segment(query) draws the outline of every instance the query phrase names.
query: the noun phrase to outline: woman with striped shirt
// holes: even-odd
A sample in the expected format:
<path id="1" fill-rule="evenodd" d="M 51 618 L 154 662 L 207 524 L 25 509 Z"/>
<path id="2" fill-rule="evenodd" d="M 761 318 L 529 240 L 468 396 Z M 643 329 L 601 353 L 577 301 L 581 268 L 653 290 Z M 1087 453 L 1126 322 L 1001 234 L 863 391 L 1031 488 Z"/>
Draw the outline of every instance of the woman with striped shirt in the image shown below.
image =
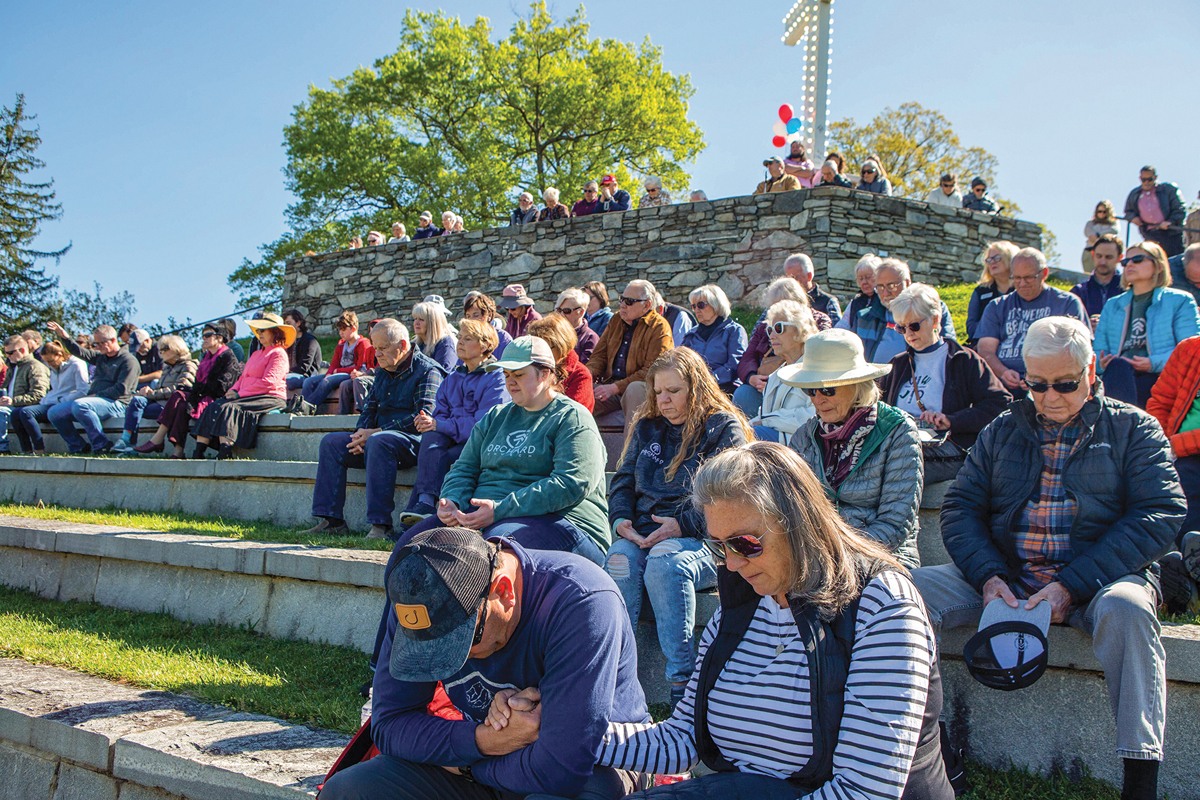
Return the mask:
<path id="1" fill-rule="evenodd" d="M 812 470 L 792 451 L 778 444 L 760 442 L 724 451 L 705 462 L 694 479 L 693 501 L 704 510 L 711 549 L 718 560 L 721 604 L 703 633 L 697 665 L 683 698 L 669 719 L 657 724 L 611 723 L 598 756 L 599 765 L 652 773 L 680 773 L 702 761 L 715 772 L 699 778 L 630 795 L 636 798 L 753 798 L 757 800 L 846 800 L 949 800 L 955 796 L 943 768 L 937 721 L 942 702 L 934 635 L 918 593 L 907 572 L 887 550 L 848 527 L 833 508 Z M 488 722 L 504 715 L 504 703 L 521 708 L 522 698 L 499 693 Z M 531 699 L 536 689 L 520 693 Z"/>

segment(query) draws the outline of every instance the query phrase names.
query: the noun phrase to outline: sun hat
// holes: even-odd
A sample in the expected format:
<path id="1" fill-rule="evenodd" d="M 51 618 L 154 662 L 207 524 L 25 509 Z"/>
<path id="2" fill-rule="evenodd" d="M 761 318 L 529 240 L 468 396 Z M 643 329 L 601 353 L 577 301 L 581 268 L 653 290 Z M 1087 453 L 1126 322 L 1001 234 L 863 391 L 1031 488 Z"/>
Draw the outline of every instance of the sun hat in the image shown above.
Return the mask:
<path id="1" fill-rule="evenodd" d="M 503 353 L 504 359 L 485 366 L 485 371 L 495 371 L 501 369 L 516 371 L 532 365 L 536 365 L 554 369 L 556 365 L 552 350 L 547 342 L 539 337 L 529 336 L 523 336 L 514 340 L 506 346 Z"/>
<path id="2" fill-rule="evenodd" d="M 496 547 L 475 531 L 462 528 L 437 528 L 417 535 L 398 551 L 397 560 L 387 579 L 387 591 L 391 612 L 397 616 L 388 671 L 395 680 L 430 684 L 448 678 L 458 672 L 468 660 L 478 622 L 479 611 L 488 595 L 496 560 Z"/>
<path id="3" fill-rule="evenodd" d="M 526 295 L 523 285 L 519 284 L 512 284 L 507 286 L 503 289 L 502 296 L 500 300 L 499 307 L 506 309 L 513 309 L 519 306 L 534 306 L 534 301 Z"/>
<path id="4" fill-rule="evenodd" d="M 276 328 L 283 332 L 285 339 L 282 347 L 288 348 L 294 343 L 297 337 L 297 331 L 295 327 L 285 324 L 282 318 L 277 314 L 271 312 L 263 314 L 261 319 L 243 320 L 254 332 Z"/>
<path id="5" fill-rule="evenodd" d="M 1030 686 L 1040 678 L 1048 665 L 1048 646 L 1047 635 L 1051 621 L 1052 610 L 1049 602 L 1044 601 L 1026 611 L 1023 601 L 1014 609 L 1001 598 L 996 598 L 986 606 L 980 620 L 978 632 L 969 639 L 963 650 L 963 658 L 970 674 L 979 682 L 994 689 L 1010 691 Z"/>
<path id="6" fill-rule="evenodd" d="M 874 364 L 866 362 L 861 340 L 852 332 L 840 329 L 832 329 L 819 332 L 806 340 L 803 361 L 779 368 L 778 373 L 781 381 L 790 386 L 806 388 L 838 387 L 872 380 L 887 374 L 891 371 L 891 364 Z"/>

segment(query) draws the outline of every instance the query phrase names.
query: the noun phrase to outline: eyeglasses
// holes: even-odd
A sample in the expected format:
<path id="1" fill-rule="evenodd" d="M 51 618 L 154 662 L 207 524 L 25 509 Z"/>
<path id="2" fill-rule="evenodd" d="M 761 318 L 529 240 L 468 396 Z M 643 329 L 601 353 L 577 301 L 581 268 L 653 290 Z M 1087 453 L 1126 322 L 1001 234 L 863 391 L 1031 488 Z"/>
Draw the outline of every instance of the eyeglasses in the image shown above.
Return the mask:
<path id="1" fill-rule="evenodd" d="M 802 390 L 809 398 L 814 398 L 818 393 L 826 397 L 834 397 L 837 391 L 837 387 L 823 387 L 819 388 L 803 388 Z"/>
<path id="2" fill-rule="evenodd" d="M 907 325 L 896 324 L 894 329 L 902 335 L 906 335 L 909 330 L 915 333 L 920 332 L 923 322 L 919 320 Z"/>
<path id="3" fill-rule="evenodd" d="M 568 315 L 573 314 L 583 309 L 583 307 L 578 307 L 572 308 L 561 306 L 558 309 L 559 312 L 564 315 Z"/>
<path id="4" fill-rule="evenodd" d="M 877 288 L 886 288 L 889 292 L 896 293 L 900 292 L 906 285 L 902 282 L 892 282 L 890 283 L 877 283 Z"/>
<path id="5" fill-rule="evenodd" d="M 621 296 L 621 301 L 622 305 L 627 306 L 632 306 L 638 303 L 643 302 L 647 302 L 648 299 L 638 299 Z"/>
<path id="6" fill-rule="evenodd" d="M 1052 388 L 1060 395 L 1071 394 L 1077 391 L 1086 376 L 1086 371 L 1078 380 L 1049 383 L 1024 381 L 1031 392 L 1043 394 Z"/>
<path id="7" fill-rule="evenodd" d="M 788 321 L 778 321 L 767 326 L 767 330 L 778 335 L 782 335 L 787 328 L 791 327 L 799 329 L 800 324 Z"/>
<path id="8" fill-rule="evenodd" d="M 1126 266 L 1131 263 L 1138 264 L 1148 260 L 1153 261 L 1153 260 L 1150 256 L 1141 254 L 1137 255 L 1131 256 L 1123 259 L 1119 262 L 1122 267 Z"/>
<path id="9" fill-rule="evenodd" d="M 701 311 L 709 307 L 709 303 L 705 301 L 700 301 L 691 304 L 692 309 L 697 311 Z"/>
<path id="10" fill-rule="evenodd" d="M 1038 274 L 1027 276 L 1020 276 L 1013 274 L 1010 278 L 1014 284 L 1030 284 L 1042 280 L 1042 276 Z"/>
<path id="11" fill-rule="evenodd" d="M 990 264 L 997 264 L 1003 261 L 1003 256 L 999 254 L 995 254 L 997 255 L 992 255 L 985 258 L 985 263 Z"/>
<path id="12" fill-rule="evenodd" d="M 479 645 L 482 641 L 484 634 L 487 616 L 487 594 L 485 596 L 479 621 L 475 630 L 472 642 L 472 647 Z"/>
<path id="13" fill-rule="evenodd" d="M 725 564 L 728 551 L 732 551 L 739 556 L 745 559 L 752 559 L 761 555 L 763 551 L 763 546 L 760 538 L 752 535 L 747 534 L 723 539 L 707 538 L 703 540 L 718 564 Z"/>

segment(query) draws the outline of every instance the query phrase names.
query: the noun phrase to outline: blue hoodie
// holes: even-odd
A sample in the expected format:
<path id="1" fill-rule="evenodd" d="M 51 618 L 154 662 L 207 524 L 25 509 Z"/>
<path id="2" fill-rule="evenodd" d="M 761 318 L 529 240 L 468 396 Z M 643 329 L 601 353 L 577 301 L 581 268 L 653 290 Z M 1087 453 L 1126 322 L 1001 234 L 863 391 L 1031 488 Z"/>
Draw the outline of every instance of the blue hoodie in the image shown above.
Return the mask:
<path id="1" fill-rule="evenodd" d="M 698 325 L 686 332 L 679 346 L 690 348 L 702 357 L 717 381 L 723 388 L 740 385 L 737 371 L 738 363 L 748 344 L 746 331 L 740 324 L 728 317 L 720 317 L 708 326 Z"/>
<path id="2" fill-rule="evenodd" d="M 497 360 L 490 356 L 473 371 L 468 371 L 466 366 L 461 364 L 444 379 L 438 389 L 435 411 L 432 415 L 438 432 L 451 438 L 457 443 L 462 444 L 466 442 L 474 426 L 490 409 L 511 399 L 505 387 L 503 371 L 498 370 L 491 372 L 484 371 L 486 366 Z"/>
<path id="3" fill-rule="evenodd" d="M 520 795 L 538 793 L 573 798 L 592 775 L 599 746 L 610 722 L 650 722 L 638 676 L 635 638 L 619 590 L 605 571 L 578 555 L 526 549 L 510 540 L 503 540 L 522 564 L 522 590 L 519 625 L 504 647 L 485 659 L 469 659 L 460 670 L 442 681 L 448 695 L 465 719 L 450 721 L 425 713 L 437 684 L 396 681 L 387 669 L 397 622 L 390 613 L 373 684 L 372 736 L 381 753 L 416 763 L 444 766 L 471 766 L 474 778 L 484 785 Z M 475 728 L 485 719 L 494 693 L 505 688 L 522 689 L 536 686 L 542 693 L 541 729 L 537 742 L 503 757 L 486 757 L 475 747 Z"/>

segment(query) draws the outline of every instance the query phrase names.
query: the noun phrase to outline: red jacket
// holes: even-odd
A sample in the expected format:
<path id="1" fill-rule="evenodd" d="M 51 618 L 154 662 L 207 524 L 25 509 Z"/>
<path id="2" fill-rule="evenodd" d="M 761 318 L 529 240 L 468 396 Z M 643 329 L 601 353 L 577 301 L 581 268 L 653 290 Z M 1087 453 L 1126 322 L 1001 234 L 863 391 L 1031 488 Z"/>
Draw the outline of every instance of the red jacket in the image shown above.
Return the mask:
<path id="1" fill-rule="evenodd" d="M 340 367 L 345 341 L 339 341 L 335 348 L 334 354 L 326 373 L 328 375 L 343 373 L 347 374 L 354 370 L 362 370 L 376 367 L 375 351 L 369 340 L 365 337 L 360 336 L 354 343 L 354 364 L 350 367 Z"/>
<path id="2" fill-rule="evenodd" d="M 567 397 L 581 404 L 590 412 L 594 410 L 594 404 L 593 379 L 590 371 L 579 359 L 575 351 L 571 349 L 565 363 L 566 377 L 563 388 Z"/>
<path id="3" fill-rule="evenodd" d="M 1177 457 L 1184 457 L 1200 453 L 1200 429 L 1180 433 L 1179 429 L 1200 391 L 1200 335 L 1186 339 L 1177 345 L 1156 382 L 1146 408 L 1161 424 Z"/>

